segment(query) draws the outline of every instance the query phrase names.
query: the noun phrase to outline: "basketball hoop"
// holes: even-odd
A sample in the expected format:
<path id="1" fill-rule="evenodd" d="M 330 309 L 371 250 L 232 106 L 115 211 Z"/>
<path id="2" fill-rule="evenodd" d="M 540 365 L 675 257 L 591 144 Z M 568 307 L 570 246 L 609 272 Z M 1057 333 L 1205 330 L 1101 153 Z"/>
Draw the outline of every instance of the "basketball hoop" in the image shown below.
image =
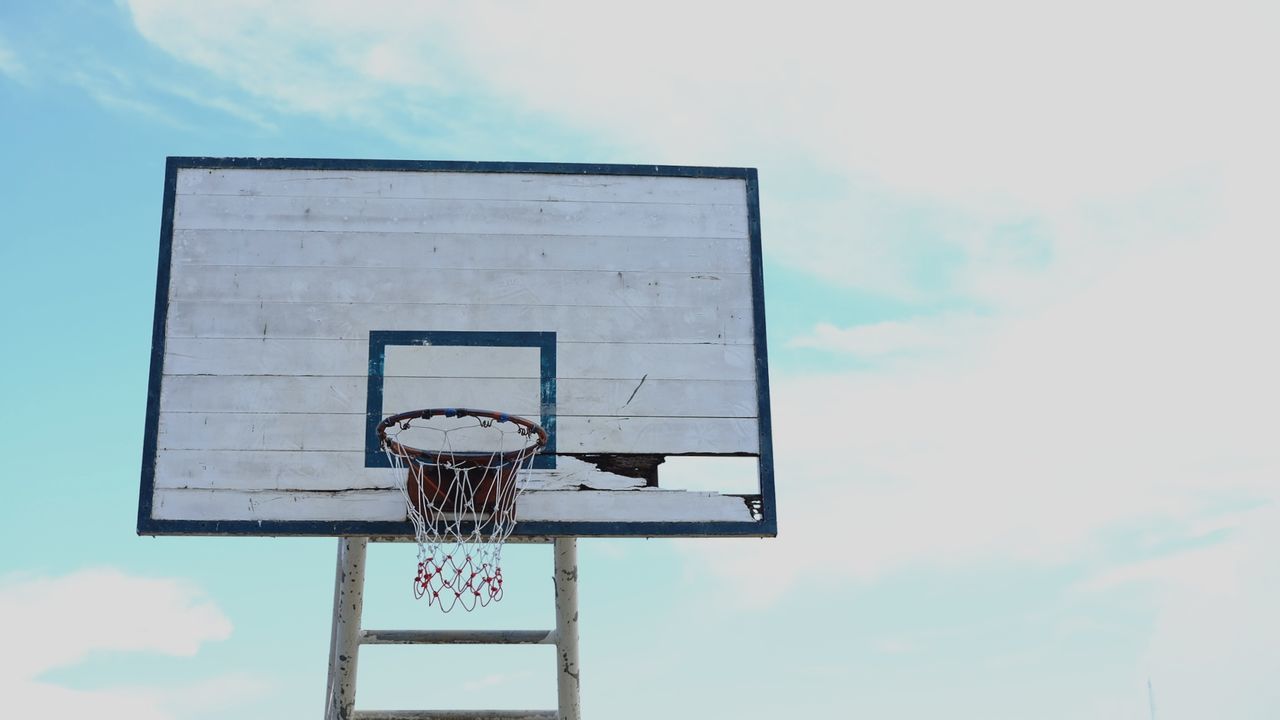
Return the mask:
<path id="1" fill-rule="evenodd" d="M 406 471 L 404 483 L 400 485 L 418 546 L 418 567 L 413 586 L 414 594 L 447 613 L 459 604 L 467 611 L 501 599 L 503 582 L 500 564 L 501 547 L 514 528 L 516 499 L 525 487 L 533 457 L 547 444 L 547 431 L 528 419 L 500 412 L 463 408 L 436 408 L 411 411 L 387 417 L 377 426 L 378 439 L 392 466 Z"/>

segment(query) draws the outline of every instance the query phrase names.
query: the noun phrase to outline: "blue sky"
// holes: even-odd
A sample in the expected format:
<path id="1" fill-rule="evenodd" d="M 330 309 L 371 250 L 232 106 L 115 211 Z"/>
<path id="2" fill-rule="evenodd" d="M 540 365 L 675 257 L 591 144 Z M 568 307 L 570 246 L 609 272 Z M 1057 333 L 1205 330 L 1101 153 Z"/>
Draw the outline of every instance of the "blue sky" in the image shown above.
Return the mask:
<path id="1" fill-rule="evenodd" d="M 0 675 L 10 706 L 47 716 L 149 719 L 302 717 L 321 710 L 335 542 L 321 539 L 136 538 L 134 532 L 165 155 L 349 157 L 730 165 L 760 168 L 781 525 L 775 541 L 582 541 L 583 704 L 590 717 L 1147 718 L 1150 678 L 1160 719 L 1280 716 L 1280 556 L 1280 457 L 1274 173 L 1279 155 L 1273 10 L 1255 3 L 896 3 L 891 7 L 787 3 L 759 12 L 741 4 L 649 3 L 623 12 L 600 4 L 188 2 L 8 2 L 0 10 L 0 296 L 8 351 L 3 356 L 0 624 L 8 644 Z M 363 653 L 360 707 L 549 706 L 555 702 L 546 648 L 450 651 L 374 647 Z M 511 594 L 466 625 L 535 628 L 552 622 L 547 548 L 516 548 L 508 555 Z M 367 624 L 407 627 L 451 624 L 398 591 L 411 548 L 374 548 Z"/>

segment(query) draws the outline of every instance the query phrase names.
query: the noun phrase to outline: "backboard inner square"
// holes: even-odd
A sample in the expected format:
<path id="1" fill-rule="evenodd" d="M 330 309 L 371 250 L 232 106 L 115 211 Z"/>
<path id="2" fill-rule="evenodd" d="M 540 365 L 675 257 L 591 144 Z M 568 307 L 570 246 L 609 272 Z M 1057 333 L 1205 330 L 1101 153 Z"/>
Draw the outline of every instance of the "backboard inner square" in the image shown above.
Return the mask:
<path id="1" fill-rule="evenodd" d="M 463 407 L 491 410 L 523 416 L 538 422 L 540 411 L 540 349 L 535 347 L 495 347 L 408 345 L 388 345 L 385 351 L 382 412 L 384 416 L 424 408 Z"/>

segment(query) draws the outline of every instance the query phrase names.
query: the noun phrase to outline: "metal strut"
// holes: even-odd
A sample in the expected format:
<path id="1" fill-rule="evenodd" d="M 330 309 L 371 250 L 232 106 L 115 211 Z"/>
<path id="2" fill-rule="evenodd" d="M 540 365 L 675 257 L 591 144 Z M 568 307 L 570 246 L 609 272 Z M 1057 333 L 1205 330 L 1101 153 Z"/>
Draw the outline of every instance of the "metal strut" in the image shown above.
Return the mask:
<path id="1" fill-rule="evenodd" d="M 549 631 L 506 630 L 491 631 L 365 630 L 361 628 L 364 585 L 364 570 L 368 539 L 364 537 L 339 537 L 325 720 L 580 720 L 576 538 L 553 539 L 556 628 Z M 354 710 L 359 647 L 364 644 L 554 644 L 556 648 L 558 710 Z"/>

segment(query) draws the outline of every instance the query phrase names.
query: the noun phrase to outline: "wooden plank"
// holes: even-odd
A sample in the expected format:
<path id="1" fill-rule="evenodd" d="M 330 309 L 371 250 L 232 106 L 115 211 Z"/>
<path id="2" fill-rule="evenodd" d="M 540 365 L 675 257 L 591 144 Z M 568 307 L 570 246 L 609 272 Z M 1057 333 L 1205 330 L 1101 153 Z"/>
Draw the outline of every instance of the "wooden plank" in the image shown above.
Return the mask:
<path id="1" fill-rule="evenodd" d="M 521 497 L 517 507 L 517 521 L 540 521 L 644 522 L 648 521 L 693 522 L 750 521 L 754 519 L 744 501 L 736 497 L 707 492 L 670 491 L 651 488 L 625 492 L 589 491 L 554 491 L 529 493 Z"/>
<path id="2" fill-rule="evenodd" d="M 159 419 L 158 446 L 160 450 L 271 451 L 363 452 L 365 445 L 365 419 L 363 414 L 326 415 L 321 414 L 189 413 L 161 412 Z M 689 418 L 579 417 L 562 415 L 557 417 L 557 450 L 561 453 L 617 453 L 672 454 L 690 453 L 753 454 L 758 451 L 758 426 L 755 418 Z"/>
<path id="3" fill-rule="evenodd" d="M 750 345 L 683 344 L 560 343 L 557 350 L 557 375 L 566 378 L 611 378 L 638 379 L 644 377 L 655 380 L 679 379 L 702 380 L 728 380 L 754 383 L 756 378 L 756 350 Z"/>
<path id="4" fill-rule="evenodd" d="M 178 489 L 158 488 L 155 493 L 152 516 L 157 519 L 277 521 L 404 521 L 406 515 L 404 502 L 398 490 L 355 490 L 340 492 L 305 492 Z M 517 521 L 672 522 L 720 522 L 753 520 L 744 502 L 739 498 L 711 493 L 646 489 L 630 491 L 557 491 L 529 492 L 521 497 L 517 507 Z"/>
<path id="5" fill-rule="evenodd" d="M 238 169 L 189 169 L 179 170 L 176 191 L 181 195 L 233 195 L 307 197 L 346 197 L 492 199 L 558 201 L 714 204 L 745 203 L 745 181 L 737 179 L 610 175 L 585 175 L 518 173 L 479 173 L 395 171 L 345 171 Z"/>
<path id="6" fill-rule="evenodd" d="M 161 390 L 161 412 L 262 412 L 324 414 L 366 412 L 366 377 L 199 376 L 168 376 Z M 587 416 L 687 417 L 755 417 L 758 401 L 754 382 L 700 380 L 565 379 L 557 382 L 557 414 Z M 438 407 L 461 406 L 501 408 L 504 402 L 514 401 L 520 405 L 503 409 L 516 414 L 537 414 L 538 407 L 525 407 L 524 403 L 538 403 L 537 381 L 524 379 L 482 378 L 469 381 L 457 378 L 387 378 L 384 382 L 384 410 L 399 412 L 417 407 Z"/>
<path id="7" fill-rule="evenodd" d="M 559 381 L 582 379 L 624 379 L 637 382 L 643 377 L 653 380 L 732 380 L 755 382 L 755 350 L 747 345 L 682 344 L 559 343 L 557 348 L 556 373 Z M 388 377 L 450 377 L 539 378 L 538 350 L 534 348 L 509 348 L 426 346 L 388 346 L 384 374 Z M 367 360 L 355 367 L 362 370 Z"/>
<path id="8" fill-rule="evenodd" d="M 246 339 L 236 338 L 170 338 L 165 345 L 164 371 L 167 376 L 224 374 L 235 375 L 314 375 L 319 376 L 352 375 L 368 365 L 368 341 L 277 338 Z"/>
<path id="9" fill-rule="evenodd" d="M 365 411 L 366 383 L 358 378 L 294 378 L 270 376 L 236 377 L 212 376 L 180 376 L 166 378 L 161 390 L 160 413 L 173 412 L 250 413 L 323 415 L 336 413 L 359 414 Z"/>
<path id="10" fill-rule="evenodd" d="M 582 379 L 560 378 L 556 388 L 556 411 L 558 415 L 652 417 L 756 417 L 758 402 L 754 381 L 706 380 L 673 380 L 638 378 L 616 379 Z M 540 411 L 539 383 L 535 378 L 385 378 L 383 410 L 398 412 L 419 407 L 465 407 L 500 408 L 510 413 L 536 417 Z M 303 379 L 299 387 L 304 394 L 316 387 L 316 400 L 338 399 L 339 392 L 324 396 L 325 387 L 333 388 L 332 378 Z M 335 405 L 331 405 L 321 412 L 343 412 Z M 232 406 L 231 411 L 247 411 L 255 408 Z"/>
<path id="11" fill-rule="evenodd" d="M 156 454 L 155 485 L 156 489 L 299 490 L 386 489 L 395 487 L 396 479 L 393 469 L 365 468 L 365 458 L 362 452 L 275 451 L 259 450 L 182 450 L 162 449 Z"/>
<path id="12" fill-rule="evenodd" d="M 441 331 L 484 329 L 490 331 L 556 331 L 558 342 L 636 342 L 752 344 L 754 332 L 751 308 L 699 306 L 677 307 L 582 307 L 510 304 L 506 305 L 416 304 L 393 303 L 360 305 L 323 303 L 199 302 L 170 301 L 167 326 L 168 338 L 303 338 L 368 340 L 370 329 L 420 331 L 426 329 Z"/>
<path id="13" fill-rule="evenodd" d="M 291 375 L 352 376 L 367 370 L 369 349 L 367 341 L 282 338 L 243 339 L 205 338 L 171 338 L 166 344 L 165 375 Z M 745 345 L 559 343 L 557 351 L 557 373 L 562 378 L 707 379 L 754 380 L 754 349 Z M 534 348 L 505 348 L 388 346 L 384 375 L 391 377 L 538 377 L 538 350 Z M 519 350 L 531 355 L 531 362 L 508 357 Z"/>
<path id="14" fill-rule="evenodd" d="M 290 451 L 327 453 L 337 451 L 363 451 L 365 446 L 366 419 L 362 414 L 215 413 L 162 411 L 159 417 L 157 447 L 161 450 Z"/>
<path id="15" fill-rule="evenodd" d="M 532 398 L 537 399 L 538 382 L 541 378 L 540 369 L 541 349 L 536 347 L 492 347 L 409 345 L 389 345 L 384 349 L 383 378 L 493 378 L 524 379 L 534 381 Z"/>
<path id="16" fill-rule="evenodd" d="M 674 418 L 614 417 L 570 417 L 557 416 L 557 452 L 564 453 L 730 454 L 737 453 L 756 454 L 759 450 L 759 426 L 756 418 Z"/>
<path id="17" fill-rule="evenodd" d="M 468 269 L 599 270 L 710 273 L 750 273 L 749 246 L 744 238 L 688 238 L 527 235 L 457 235 L 422 233 L 212 230 L 175 230 L 171 254 L 174 265 L 302 267 L 346 267 Z"/>
<path id="18" fill-rule="evenodd" d="M 354 490 L 328 493 L 311 492 L 174 489 L 156 488 L 152 507 L 152 517 L 160 520 L 339 521 L 406 521 L 406 506 L 398 490 Z"/>
<path id="19" fill-rule="evenodd" d="M 392 414 L 425 407 L 473 407 L 481 409 L 497 409 L 510 414 L 537 418 L 541 410 L 540 380 L 533 378 L 415 378 L 394 377 L 383 380 L 383 411 Z M 564 387 L 563 383 L 557 383 L 557 393 Z M 557 403 L 557 408 L 566 407 Z"/>
<path id="20" fill-rule="evenodd" d="M 170 301 L 218 301 L 317 303 L 402 303 L 451 304 L 465 300 L 471 305 L 506 305 L 513 304 L 624 307 L 681 307 L 690 306 L 751 307 L 750 276 L 746 274 L 670 273 L 596 271 L 468 270 L 305 267 L 282 268 L 204 266 L 178 266 L 170 276 Z"/>
<path id="21" fill-rule="evenodd" d="M 155 487 L 198 489 L 332 491 L 354 489 L 390 489 L 403 482 L 404 471 L 385 468 L 366 468 L 364 452 L 352 452 L 205 450 L 161 450 L 156 459 Z M 570 457 L 557 458 L 557 468 L 530 471 L 527 487 L 530 491 L 581 489 L 614 490 L 635 489 L 644 486 L 645 480 L 602 471 L 592 464 Z"/>
<path id="22" fill-rule="evenodd" d="M 450 199 L 429 199 L 199 195 L 178 195 L 175 200 L 174 229 L 363 231 L 370 232 L 428 232 L 457 234 L 556 235 L 640 237 L 745 238 L 748 232 L 746 203 L 709 204 Z"/>

